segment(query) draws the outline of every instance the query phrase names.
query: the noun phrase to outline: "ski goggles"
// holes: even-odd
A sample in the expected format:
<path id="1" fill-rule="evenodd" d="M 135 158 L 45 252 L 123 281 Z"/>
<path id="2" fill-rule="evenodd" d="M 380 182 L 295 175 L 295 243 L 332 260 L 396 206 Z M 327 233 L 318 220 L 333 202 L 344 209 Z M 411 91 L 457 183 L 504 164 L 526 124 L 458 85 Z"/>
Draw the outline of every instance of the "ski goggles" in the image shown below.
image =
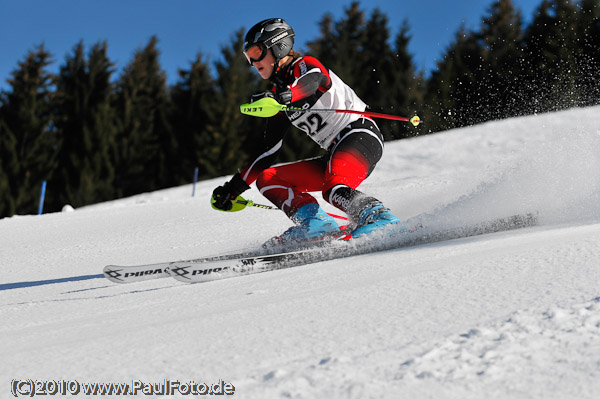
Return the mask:
<path id="1" fill-rule="evenodd" d="M 246 51 L 245 49 L 244 54 L 250 65 L 254 62 L 258 62 L 264 59 L 267 54 L 268 49 L 261 43 L 250 46 Z"/>

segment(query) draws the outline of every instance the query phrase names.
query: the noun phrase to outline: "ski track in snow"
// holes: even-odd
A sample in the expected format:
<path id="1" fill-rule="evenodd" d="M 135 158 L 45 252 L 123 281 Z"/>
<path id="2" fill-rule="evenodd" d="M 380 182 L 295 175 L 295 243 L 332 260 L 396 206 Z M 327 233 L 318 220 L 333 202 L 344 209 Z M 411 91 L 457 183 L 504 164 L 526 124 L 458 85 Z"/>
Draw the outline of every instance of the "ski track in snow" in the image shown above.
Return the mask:
<path id="1" fill-rule="evenodd" d="M 0 285 L 0 397 L 8 397 L 12 378 L 129 382 L 136 379 L 154 383 L 169 379 L 215 382 L 221 378 L 236 386 L 235 398 L 390 398 L 597 398 L 600 383 L 600 106 L 495 122 L 387 144 L 383 159 L 361 190 L 378 197 L 404 220 L 440 230 L 525 212 L 538 212 L 539 227 L 417 246 L 198 285 L 185 285 L 169 278 L 126 285 L 113 284 L 98 276 L 105 264 L 134 264 L 176 260 L 252 248 L 290 225 L 282 212 L 250 209 L 234 214 L 212 212 L 207 201 L 213 188 L 229 177 L 200 182 L 192 199 L 190 185 L 78 209 L 73 212 L 0 219 L 2 278 Z M 257 202 L 264 202 L 254 188 L 246 195 Z"/>

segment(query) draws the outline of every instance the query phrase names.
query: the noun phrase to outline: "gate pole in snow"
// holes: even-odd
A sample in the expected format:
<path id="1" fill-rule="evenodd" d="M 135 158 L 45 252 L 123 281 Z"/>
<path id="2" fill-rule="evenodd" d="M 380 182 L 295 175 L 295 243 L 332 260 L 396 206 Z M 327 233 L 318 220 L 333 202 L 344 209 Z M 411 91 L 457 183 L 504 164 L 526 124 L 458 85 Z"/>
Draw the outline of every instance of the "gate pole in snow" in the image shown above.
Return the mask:
<path id="1" fill-rule="evenodd" d="M 41 192 L 38 210 L 38 215 L 41 215 L 43 212 L 43 208 L 46 190 L 46 188 L 47 182 L 45 181 L 42 182 Z"/>
<path id="2" fill-rule="evenodd" d="M 196 166 L 194 173 L 193 188 L 192 197 L 194 197 L 195 193 L 195 188 L 198 176 L 199 170 L 198 166 L 197 168 Z"/>

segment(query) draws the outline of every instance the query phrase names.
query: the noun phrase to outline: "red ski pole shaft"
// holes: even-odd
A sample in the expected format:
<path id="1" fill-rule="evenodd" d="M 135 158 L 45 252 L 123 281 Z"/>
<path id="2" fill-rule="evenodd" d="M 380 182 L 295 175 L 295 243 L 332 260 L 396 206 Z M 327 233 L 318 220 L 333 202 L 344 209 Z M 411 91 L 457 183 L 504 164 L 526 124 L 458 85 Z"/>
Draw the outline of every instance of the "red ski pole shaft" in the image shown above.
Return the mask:
<path id="1" fill-rule="evenodd" d="M 366 111 L 349 110 L 339 109 L 300 109 L 292 108 L 289 110 L 304 112 L 342 113 L 355 114 L 364 116 L 368 117 L 379 118 L 384 119 L 395 120 L 412 123 L 414 126 L 418 126 L 422 122 L 418 116 L 415 116 L 411 118 L 393 115 L 374 112 Z"/>
<path id="2" fill-rule="evenodd" d="M 364 111 L 348 110 L 336 110 L 336 113 L 343 113 L 358 114 L 364 116 L 378 118 L 394 120 L 403 121 L 407 122 L 410 121 L 410 118 L 392 115 L 373 112 Z"/>

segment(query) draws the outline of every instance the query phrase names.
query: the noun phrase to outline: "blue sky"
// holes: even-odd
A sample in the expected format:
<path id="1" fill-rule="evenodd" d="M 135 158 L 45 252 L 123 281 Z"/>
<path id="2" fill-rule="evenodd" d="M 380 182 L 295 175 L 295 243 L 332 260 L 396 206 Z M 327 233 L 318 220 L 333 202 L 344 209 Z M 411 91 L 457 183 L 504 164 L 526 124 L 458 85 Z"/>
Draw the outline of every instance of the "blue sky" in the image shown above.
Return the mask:
<path id="1" fill-rule="evenodd" d="M 178 68 L 188 68 L 190 62 L 199 51 L 211 64 L 220 59 L 221 48 L 229 45 L 235 32 L 242 27 L 248 28 L 260 20 L 271 17 L 283 17 L 296 31 L 296 48 L 303 49 L 306 42 L 319 36 L 318 23 L 326 13 L 331 13 L 336 21 L 342 17 L 352 0 L 253 1 L 249 0 L 94 0 L 0 0 L 0 89 L 9 89 L 6 80 L 29 50 L 42 43 L 53 56 L 55 63 L 49 70 L 55 72 L 77 43 L 82 39 L 87 50 L 100 39 L 108 42 L 108 55 L 115 64 L 118 75 L 131 59 L 136 49 L 144 46 L 153 34 L 159 38 L 160 61 L 170 83 L 176 82 Z M 435 62 L 451 42 L 462 21 L 469 28 L 478 28 L 482 16 L 486 15 L 493 0 L 373 0 L 360 2 L 360 7 L 369 17 L 373 9 L 377 8 L 388 16 L 392 37 L 396 35 L 404 19 L 408 19 L 412 38 L 409 48 L 418 69 L 428 72 L 435 67 Z M 527 23 L 542 0 L 513 0 L 516 7 L 521 10 Z"/>

